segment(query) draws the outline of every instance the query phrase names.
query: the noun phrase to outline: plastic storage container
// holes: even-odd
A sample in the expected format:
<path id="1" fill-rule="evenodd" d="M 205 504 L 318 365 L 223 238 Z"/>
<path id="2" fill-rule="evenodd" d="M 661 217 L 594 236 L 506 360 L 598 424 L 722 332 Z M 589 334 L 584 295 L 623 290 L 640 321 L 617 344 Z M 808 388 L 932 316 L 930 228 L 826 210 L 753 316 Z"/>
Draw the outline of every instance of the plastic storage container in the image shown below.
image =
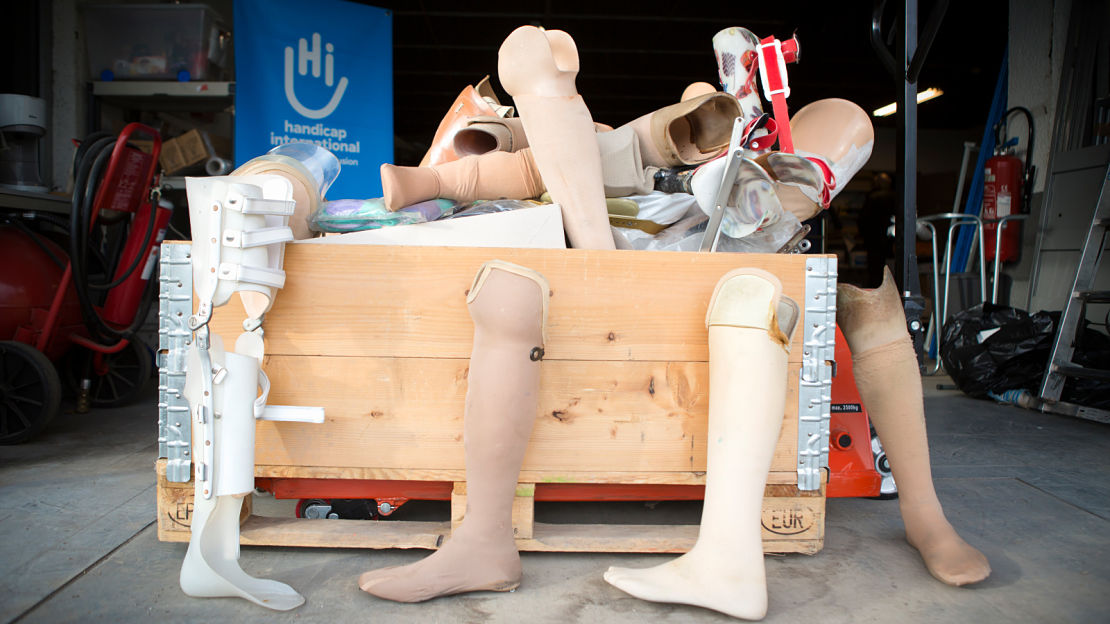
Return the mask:
<path id="1" fill-rule="evenodd" d="M 208 6 L 199 4 L 138 4 L 122 5 L 84 5 L 84 17 L 91 80 L 219 80 L 224 78 L 222 68 L 228 55 L 229 35 L 223 28 L 223 19 Z"/>

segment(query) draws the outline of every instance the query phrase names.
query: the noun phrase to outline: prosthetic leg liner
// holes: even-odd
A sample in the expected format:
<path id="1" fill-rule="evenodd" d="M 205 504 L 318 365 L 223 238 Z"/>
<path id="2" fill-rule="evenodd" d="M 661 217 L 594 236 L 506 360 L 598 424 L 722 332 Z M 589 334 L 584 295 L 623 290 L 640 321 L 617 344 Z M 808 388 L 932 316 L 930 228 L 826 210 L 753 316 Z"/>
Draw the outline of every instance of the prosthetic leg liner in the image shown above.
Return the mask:
<path id="1" fill-rule="evenodd" d="M 481 266 L 466 300 L 475 325 L 474 345 L 470 361 L 464 423 L 464 442 L 466 462 L 467 503 L 464 520 L 441 549 L 413 565 L 371 571 L 360 576 L 359 585 L 365 591 L 379 597 L 402 602 L 417 602 L 444 595 L 473 591 L 506 591 L 518 587 L 522 573 L 512 525 L 512 508 L 519 472 L 537 414 L 541 359 L 545 334 L 549 285 L 541 275 L 523 267 L 495 260 Z"/>
<path id="2" fill-rule="evenodd" d="M 767 596 L 762 544 L 761 514 L 766 481 L 783 420 L 787 382 L 788 348 L 798 313 L 794 302 L 781 296 L 781 286 L 775 275 L 756 269 L 740 269 L 726 274 L 717 285 L 707 312 L 710 354 L 710 395 L 705 497 L 698 540 L 692 550 L 678 558 L 650 569 L 609 568 L 604 576 L 609 583 L 632 595 L 645 600 L 696 605 L 739 618 L 760 619 L 766 614 Z"/>
<path id="3" fill-rule="evenodd" d="M 600 152 L 595 137 L 595 125 L 585 104 L 574 86 L 580 63 L 574 40 L 566 32 L 555 30 L 543 31 L 531 25 L 515 29 L 505 40 L 498 52 L 498 74 L 503 87 L 514 99 L 544 184 L 562 210 L 565 231 L 573 248 L 614 249 L 615 245 L 609 224 L 605 203 Z"/>
<path id="4" fill-rule="evenodd" d="M 905 315 L 889 268 L 879 289 L 865 290 L 844 284 L 838 285 L 838 321 L 852 354 L 853 370 L 862 401 L 878 433 L 899 490 L 899 504 L 908 542 L 919 551 L 929 572 L 944 583 L 957 586 L 979 582 L 988 577 L 991 569 L 985 556 L 962 539 L 947 520 L 935 491 L 932 479 L 923 403 L 921 379 L 914 350 L 905 325 Z"/>

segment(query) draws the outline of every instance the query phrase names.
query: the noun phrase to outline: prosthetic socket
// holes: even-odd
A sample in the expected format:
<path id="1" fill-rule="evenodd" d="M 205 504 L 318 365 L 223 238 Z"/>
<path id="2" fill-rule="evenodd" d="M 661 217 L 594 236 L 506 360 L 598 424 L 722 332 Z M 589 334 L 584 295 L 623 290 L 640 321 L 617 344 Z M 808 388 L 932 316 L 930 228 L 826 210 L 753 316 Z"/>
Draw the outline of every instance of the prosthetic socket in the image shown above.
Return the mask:
<path id="1" fill-rule="evenodd" d="M 240 597 L 271 609 L 288 610 L 303 604 L 304 598 L 284 583 L 251 577 L 239 567 L 239 518 L 243 498 L 254 490 L 254 436 L 256 419 L 323 422 L 323 408 L 265 406 L 271 384 L 260 367 L 265 352 L 261 324 L 286 276 L 282 267 L 284 243 L 294 239 L 288 221 L 294 213 L 293 184 L 281 175 L 252 175 L 186 179 L 193 239 L 192 258 L 195 293 L 200 303 L 188 322 L 195 335 L 188 357 L 185 390 L 193 422 L 193 449 L 195 492 L 191 539 L 180 574 L 180 585 L 186 594 L 197 597 Z M 210 335 L 208 325 L 214 308 L 223 305 L 238 291 L 248 317 L 232 351 L 226 351 L 219 336 Z"/>

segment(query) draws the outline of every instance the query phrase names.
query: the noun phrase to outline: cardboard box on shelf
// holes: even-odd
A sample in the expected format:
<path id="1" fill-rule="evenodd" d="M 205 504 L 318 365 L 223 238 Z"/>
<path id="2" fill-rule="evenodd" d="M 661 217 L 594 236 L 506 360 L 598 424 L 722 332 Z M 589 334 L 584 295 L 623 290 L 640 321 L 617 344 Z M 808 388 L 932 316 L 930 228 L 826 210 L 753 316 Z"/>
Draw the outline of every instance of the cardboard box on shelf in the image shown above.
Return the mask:
<path id="1" fill-rule="evenodd" d="M 176 137 L 163 141 L 159 161 L 165 174 L 170 175 L 176 175 L 198 166 L 202 169 L 205 163 L 210 159 L 218 157 L 229 151 L 219 147 L 228 141 L 219 137 L 212 137 L 206 132 L 194 128 Z"/>

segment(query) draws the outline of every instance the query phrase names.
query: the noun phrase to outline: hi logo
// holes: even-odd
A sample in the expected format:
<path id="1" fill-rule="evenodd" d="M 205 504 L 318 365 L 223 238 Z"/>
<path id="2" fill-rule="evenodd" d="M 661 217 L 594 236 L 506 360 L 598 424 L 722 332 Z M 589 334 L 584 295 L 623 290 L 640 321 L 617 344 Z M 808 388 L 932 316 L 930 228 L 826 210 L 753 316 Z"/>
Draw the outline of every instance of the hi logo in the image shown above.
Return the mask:
<path id="1" fill-rule="evenodd" d="M 307 76 L 311 64 L 312 77 L 317 78 L 321 77 L 321 65 L 323 65 L 324 84 L 328 87 L 334 86 L 334 45 L 330 43 L 324 45 L 325 54 L 321 54 L 321 35 L 313 32 L 311 51 L 305 38 L 299 39 L 298 47 L 299 59 L 292 46 L 286 46 L 284 50 L 284 87 L 286 98 L 295 111 L 305 117 L 312 119 L 322 119 L 334 112 L 343 96 L 348 85 L 348 78 L 341 77 L 329 101 L 323 108 L 311 109 L 303 105 L 297 97 L 294 88 L 294 64 L 296 60 L 297 72 L 300 76 Z"/>

